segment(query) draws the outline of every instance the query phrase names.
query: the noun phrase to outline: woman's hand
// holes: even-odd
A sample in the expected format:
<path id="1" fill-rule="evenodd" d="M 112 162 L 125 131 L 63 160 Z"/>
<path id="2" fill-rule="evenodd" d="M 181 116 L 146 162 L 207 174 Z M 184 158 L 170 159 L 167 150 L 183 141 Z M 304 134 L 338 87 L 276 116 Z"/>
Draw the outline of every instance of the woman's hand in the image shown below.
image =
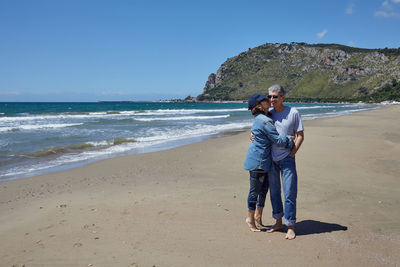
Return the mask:
<path id="1" fill-rule="evenodd" d="M 254 136 L 252 132 L 250 133 L 250 137 L 249 137 L 251 142 L 255 141 L 254 140 Z"/>

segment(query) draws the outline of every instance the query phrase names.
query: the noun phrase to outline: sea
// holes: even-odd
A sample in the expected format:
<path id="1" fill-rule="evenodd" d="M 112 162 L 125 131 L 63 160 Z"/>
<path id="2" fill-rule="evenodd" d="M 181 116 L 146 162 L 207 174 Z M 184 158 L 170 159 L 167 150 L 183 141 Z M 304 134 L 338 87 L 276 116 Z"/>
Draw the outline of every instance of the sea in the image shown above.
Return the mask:
<path id="1" fill-rule="evenodd" d="M 108 158 L 131 154 L 145 153 L 165 150 L 211 138 L 223 136 L 246 130 L 251 127 L 252 117 L 247 108 L 247 103 L 187 103 L 165 102 L 107 102 L 73 103 L 12 103 L 0 102 L 0 182 L 23 178 L 56 171 L 72 168 Z M 357 104 L 289 104 L 286 105 L 294 107 L 299 110 L 303 120 L 310 120 L 323 117 L 333 117 L 371 109 L 379 108 L 379 105 Z"/>

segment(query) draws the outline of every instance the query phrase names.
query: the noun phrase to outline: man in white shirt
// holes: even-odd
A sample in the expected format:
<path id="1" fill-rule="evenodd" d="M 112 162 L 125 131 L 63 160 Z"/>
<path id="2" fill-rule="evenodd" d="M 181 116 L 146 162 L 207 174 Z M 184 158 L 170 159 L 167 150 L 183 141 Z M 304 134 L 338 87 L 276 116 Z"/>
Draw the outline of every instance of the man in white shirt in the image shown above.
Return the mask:
<path id="1" fill-rule="evenodd" d="M 304 139 L 304 130 L 299 112 L 295 108 L 282 105 L 285 99 L 285 89 L 280 85 L 272 85 L 269 89 L 269 96 L 273 109 L 270 111 L 277 130 L 280 135 L 292 136 L 296 136 L 295 145 L 292 150 L 279 147 L 272 145 L 272 156 L 275 168 L 269 173 L 270 193 L 271 201 L 273 212 L 273 216 L 276 220 L 275 224 L 268 232 L 274 232 L 283 228 L 282 221 L 283 214 L 285 218 L 285 224 L 288 228 L 285 238 L 292 241 L 296 236 L 295 232 L 296 212 L 297 184 L 297 176 L 295 160 L 295 155 L 300 147 Z M 282 179 L 282 186 L 284 194 L 284 211 L 281 196 L 281 192 L 280 175 Z"/>

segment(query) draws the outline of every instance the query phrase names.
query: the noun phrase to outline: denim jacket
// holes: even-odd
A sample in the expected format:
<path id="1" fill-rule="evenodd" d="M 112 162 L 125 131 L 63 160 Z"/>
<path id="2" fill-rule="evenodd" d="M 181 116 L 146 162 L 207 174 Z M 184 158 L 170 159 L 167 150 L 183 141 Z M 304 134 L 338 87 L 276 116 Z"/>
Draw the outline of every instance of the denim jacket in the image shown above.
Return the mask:
<path id="1" fill-rule="evenodd" d="M 294 144 L 292 138 L 289 136 L 280 136 L 277 131 L 275 127 L 272 119 L 263 114 L 257 114 L 254 118 L 253 124 L 251 130 L 254 136 L 254 141 L 250 144 L 244 163 L 244 169 L 251 170 L 262 169 L 266 171 L 270 171 L 272 167 L 272 162 L 271 147 L 273 143 L 286 148 L 293 148 Z"/>

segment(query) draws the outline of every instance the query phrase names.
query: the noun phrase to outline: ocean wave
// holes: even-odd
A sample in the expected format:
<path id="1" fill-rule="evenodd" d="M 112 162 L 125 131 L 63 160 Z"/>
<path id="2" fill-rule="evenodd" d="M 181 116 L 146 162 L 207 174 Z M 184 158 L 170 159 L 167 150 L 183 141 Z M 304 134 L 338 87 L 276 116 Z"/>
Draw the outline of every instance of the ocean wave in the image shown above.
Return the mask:
<path id="1" fill-rule="evenodd" d="M 37 151 L 33 153 L 25 155 L 20 155 L 20 157 L 31 158 L 37 158 L 51 155 L 60 154 L 64 154 L 68 152 L 88 150 L 95 149 L 93 148 L 100 149 L 107 148 L 112 146 L 116 146 L 127 143 L 132 143 L 137 142 L 131 138 L 116 138 L 111 140 L 94 142 L 88 142 L 77 144 L 72 144 L 67 146 L 63 146 L 55 147 L 49 149 Z"/>
<path id="2" fill-rule="evenodd" d="M 0 132 L 16 131 L 21 130 L 32 130 L 51 129 L 62 128 L 76 126 L 82 125 L 84 123 L 70 123 L 68 124 L 52 124 L 32 125 L 19 125 L 8 127 L 0 127 Z"/>
<path id="3" fill-rule="evenodd" d="M 328 109 L 338 107 L 336 106 L 327 106 L 317 105 L 319 106 L 315 106 L 299 107 L 294 107 L 298 110 L 302 110 L 317 109 L 324 109 L 324 108 Z"/>
<path id="4" fill-rule="evenodd" d="M 89 112 L 87 113 L 70 113 L 48 114 L 36 115 L 26 114 L 22 114 L 25 116 L 21 116 L 0 117 L 0 122 L 33 121 L 63 119 L 80 119 L 103 118 L 108 118 L 132 116 L 141 116 L 164 115 L 187 115 L 199 113 L 209 113 L 232 112 L 245 111 L 248 109 L 242 108 L 237 109 L 214 109 L 210 110 L 196 109 L 171 109 L 149 110 L 120 111 Z"/>
<path id="5" fill-rule="evenodd" d="M 69 151 L 78 150 L 82 150 L 94 147 L 90 144 L 86 143 L 81 143 L 83 144 L 72 144 L 74 145 L 56 147 L 49 149 L 38 151 L 31 154 L 25 155 L 19 155 L 22 157 L 32 158 L 36 158 L 46 156 L 58 154 L 63 153 L 65 153 Z"/>
<path id="6" fill-rule="evenodd" d="M 18 121 L 22 122 L 29 121 L 53 120 L 66 119 L 77 119 L 98 118 L 102 118 L 105 116 L 112 116 L 114 115 L 104 113 L 106 114 L 73 114 L 75 115 L 69 114 L 49 115 L 45 115 L 25 116 L 1 117 L 0 118 L 0 122 L 14 122 Z"/>
<path id="7" fill-rule="evenodd" d="M 345 109 L 352 108 L 357 108 L 355 109 L 363 108 L 367 105 L 363 103 L 358 103 L 356 104 L 330 104 L 324 105 L 306 106 L 293 106 L 297 109 L 299 110 L 303 110 L 322 109 L 328 109 L 343 108 L 347 108 Z"/>
<path id="8" fill-rule="evenodd" d="M 97 160 L 112 157 L 120 154 L 127 153 L 136 149 L 148 149 L 153 146 L 162 145 L 162 144 L 191 138 L 217 134 L 228 131 L 240 130 L 251 126 L 251 121 L 241 123 L 232 123 L 221 125 L 196 125 L 192 127 L 188 127 L 179 129 L 175 128 L 163 131 L 158 131 L 154 129 L 146 134 L 146 136 L 131 138 L 116 138 L 112 140 L 87 142 L 80 144 L 67 146 L 57 147 L 40 151 L 27 155 L 21 156 L 30 159 L 40 159 L 39 162 L 26 166 L 19 166 L 9 169 L 5 172 L 0 173 L 0 180 L 6 180 L 10 177 L 32 174 L 65 165 L 73 164 L 90 160 Z M 45 160 L 49 157 L 49 160 Z"/>
<path id="9" fill-rule="evenodd" d="M 250 127 L 251 125 L 251 121 L 247 122 L 223 124 L 219 125 L 198 125 L 190 127 L 175 129 L 168 131 L 159 132 L 161 131 L 155 131 L 152 135 L 148 133 L 148 136 L 138 137 L 134 139 L 140 142 L 163 142 L 185 138 L 195 137 L 207 135 L 218 134 L 223 132 L 239 130 Z"/>
<path id="10" fill-rule="evenodd" d="M 364 111 L 381 108 L 379 107 L 369 107 L 367 108 L 353 109 L 349 110 L 339 111 L 323 113 L 308 114 L 302 115 L 301 116 L 303 120 L 310 120 L 319 118 L 336 117 L 340 116 L 354 113 Z"/>
<path id="11" fill-rule="evenodd" d="M 247 122 L 245 123 L 234 123 L 223 125 L 209 125 L 197 126 L 193 128 L 181 129 L 177 129 L 161 132 L 154 129 L 153 135 L 145 136 L 141 137 L 136 137 L 133 142 L 128 142 L 104 148 L 105 149 L 85 151 L 77 155 L 64 155 L 57 159 L 60 165 L 96 159 L 111 157 L 123 153 L 127 153 L 136 149 L 140 149 L 141 152 L 146 151 L 152 147 L 161 145 L 162 147 L 171 142 L 175 142 L 181 140 L 216 134 L 224 132 L 239 130 L 250 127 L 252 122 Z"/>
<path id="12" fill-rule="evenodd" d="M 183 109 L 170 109 L 150 110 L 146 110 L 139 112 L 138 112 L 133 115 L 140 116 L 163 115 L 186 115 L 200 113 L 207 113 L 236 112 L 247 111 L 247 109 L 245 108 L 236 108 L 234 109 Z M 123 114 L 122 111 L 121 114 Z"/>
<path id="13" fill-rule="evenodd" d="M 9 143 L 5 141 L 0 139 L 0 147 L 5 147 L 9 145 Z"/>
<path id="14" fill-rule="evenodd" d="M 168 121 L 187 120 L 201 120 L 214 119 L 227 118 L 231 116 L 228 114 L 225 115 L 209 116 L 190 116 L 172 117 L 164 117 L 146 118 L 134 118 L 135 120 L 140 121 Z"/>

